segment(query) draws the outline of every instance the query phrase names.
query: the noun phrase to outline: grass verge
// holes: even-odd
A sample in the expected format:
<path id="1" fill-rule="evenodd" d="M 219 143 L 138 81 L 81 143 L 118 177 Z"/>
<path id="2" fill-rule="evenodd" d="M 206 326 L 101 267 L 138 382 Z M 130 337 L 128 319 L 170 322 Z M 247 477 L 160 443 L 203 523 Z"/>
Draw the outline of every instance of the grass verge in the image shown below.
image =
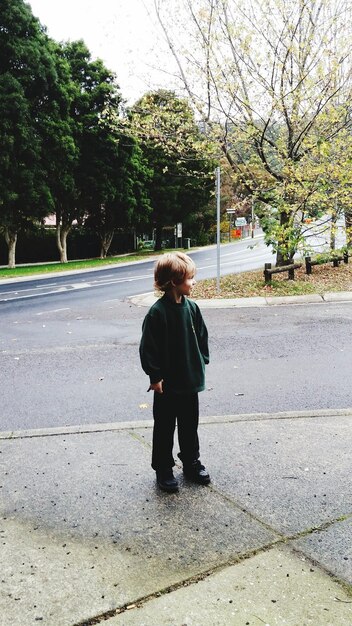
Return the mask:
<path id="1" fill-rule="evenodd" d="M 107 266 L 124 262 L 138 261 L 143 260 L 161 253 L 148 250 L 120 256 L 113 256 L 102 259 L 98 258 L 94 259 L 71 261 L 67 263 L 54 263 L 19 266 L 13 269 L 3 268 L 0 269 L 0 279 L 21 277 L 26 276 L 34 276 L 40 274 L 49 274 L 52 272 L 60 272 L 74 270 L 87 269 Z"/>
<path id="2" fill-rule="evenodd" d="M 341 263 L 336 269 L 330 264 L 314 266 L 310 276 L 306 275 L 304 266 L 295 271 L 295 280 L 287 280 L 287 273 L 277 274 L 270 285 L 265 284 L 263 270 L 253 271 L 225 276 L 220 279 L 220 293 L 217 292 L 215 279 L 199 281 L 192 292 L 192 298 L 198 299 L 205 298 L 237 298 L 259 296 L 278 296 L 303 295 L 315 293 L 322 294 L 327 292 L 350 291 L 352 287 L 352 264 Z"/>

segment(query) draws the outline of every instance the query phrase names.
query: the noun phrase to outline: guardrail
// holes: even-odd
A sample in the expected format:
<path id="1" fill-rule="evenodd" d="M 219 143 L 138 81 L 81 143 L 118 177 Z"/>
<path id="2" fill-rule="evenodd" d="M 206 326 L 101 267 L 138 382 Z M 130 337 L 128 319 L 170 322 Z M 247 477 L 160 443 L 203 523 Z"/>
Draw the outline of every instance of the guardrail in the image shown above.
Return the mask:
<path id="1" fill-rule="evenodd" d="M 288 279 L 294 280 L 294 271 L 303 265 L 300 263 L 295 263 L 288 265 L 277 267 L 272 268 L 271 263 L 265 263 L 264 269 L 264 273 L 265 283 L 270 283 L 272 274 L 281 273 L 287 271 L 288 273 Z"/>
<path id="2" fill-rule="evenodd" d="M 321 257 L 317 257 L 313 259 L 309 256 L 305 258 L 305 262 L 306 274 L 308 275 L 312 274 L 312 266 L 332 263 L 334 267 L 338 267 L 341 261 L 348 265 L 349 259 L 352 255 L 352 251 L 345 251 L 339 254 L 322 255 Z M 288 272 L 288 279 L 294 280 L 294 274 L 295 270 L 301 267 L 303 263 L 295 263 L 288 265 L 272 268 L 271 263 L 266 263 L 264 267 L 264 273 L 265 283 L 270 283 L 272 279 L 272 275 L 277 273 Z"/>
<path id="3" fill-rule="evenodd" d="M 343 260 L 345 264 L 348 264 L 349 255 L 347 251 L 342 254 L 338 255 L 331 255 L 324 260 L 317 258 L 312 260 L 311 257 L 305 257 L 306 273 L 308 275 L 312 274 L 312 267 L 315 265 L 320 265 L 329 263 L 333 263 L 333 267 L 338 267 L 341 261 Z"/>

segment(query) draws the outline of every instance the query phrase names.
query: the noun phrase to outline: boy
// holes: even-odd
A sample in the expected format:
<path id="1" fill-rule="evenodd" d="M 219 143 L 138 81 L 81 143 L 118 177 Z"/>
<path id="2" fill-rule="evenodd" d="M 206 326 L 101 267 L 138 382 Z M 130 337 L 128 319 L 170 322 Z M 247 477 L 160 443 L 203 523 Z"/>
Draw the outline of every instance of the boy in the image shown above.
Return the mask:
<path id="1" fill-rule="evenodd" d="M 198 392 L 205 389 L 205 364 L 209 363 L 208 333 L 199 308 L 196 303 L 188 299 L 195 282 L 194 278 L 196 269 L 193 260 L 185 254 L 178 252 L 162 255 L 156 263 L 154 273 L 155 287 L 165 293 L 150 309 L 144 320 L 140 345 L 140 356 L 143 369 L 150 378 L 150 390 L 154 390 L 153 413 L 154 421 L 152 459 L 152 467 L 156 472 L 157 483 L 162 490 L 173 492 L 178 491 L 178 484 L 173 474 L 174 459 L 172 454 L 175 426 L 177 420 L 180 451 L 178 455 L 183 464 L 183 471 L 186 478 L 203 485 L 210 483 L 210 476 L 199 460 L 198 422 L 199 418 Z"/>

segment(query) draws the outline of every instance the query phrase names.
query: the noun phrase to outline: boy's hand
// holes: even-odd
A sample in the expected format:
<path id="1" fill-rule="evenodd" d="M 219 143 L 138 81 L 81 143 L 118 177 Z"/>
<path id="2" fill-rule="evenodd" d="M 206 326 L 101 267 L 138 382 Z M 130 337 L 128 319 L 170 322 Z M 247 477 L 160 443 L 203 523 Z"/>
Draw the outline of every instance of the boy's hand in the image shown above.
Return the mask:
<path id="1" fill-rule="evenodd" d="M 150 384 L 150 386 L 148 390 L 149 391 L 151 390 L 156 392 L 157 393 L 162 394 L 163 392 L 163 380 L 160 381 L 156 383 Z"/>

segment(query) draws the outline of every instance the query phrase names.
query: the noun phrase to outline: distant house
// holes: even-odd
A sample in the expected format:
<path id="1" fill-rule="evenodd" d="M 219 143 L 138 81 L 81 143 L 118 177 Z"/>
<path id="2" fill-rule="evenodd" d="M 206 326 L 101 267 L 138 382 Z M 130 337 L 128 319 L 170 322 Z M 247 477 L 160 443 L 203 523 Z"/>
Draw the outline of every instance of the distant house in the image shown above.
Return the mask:
<path id="1" fill-rule="evenodd" d="M 52 214 L 44 218 L 44 227 L 49 228 L 55 228 L 56 226 L 56 215 L 54 214 Z M 72 224 L 75 226 L 77 225 L 77 220 L 74 220 Z"/>
<path id="2" fill-rule="evenodd" d="M 52 228 L 56 226 L 56 215 L 54 214 L 52 214 L 44 218 L 44 226 L 47 228 Z"/>

